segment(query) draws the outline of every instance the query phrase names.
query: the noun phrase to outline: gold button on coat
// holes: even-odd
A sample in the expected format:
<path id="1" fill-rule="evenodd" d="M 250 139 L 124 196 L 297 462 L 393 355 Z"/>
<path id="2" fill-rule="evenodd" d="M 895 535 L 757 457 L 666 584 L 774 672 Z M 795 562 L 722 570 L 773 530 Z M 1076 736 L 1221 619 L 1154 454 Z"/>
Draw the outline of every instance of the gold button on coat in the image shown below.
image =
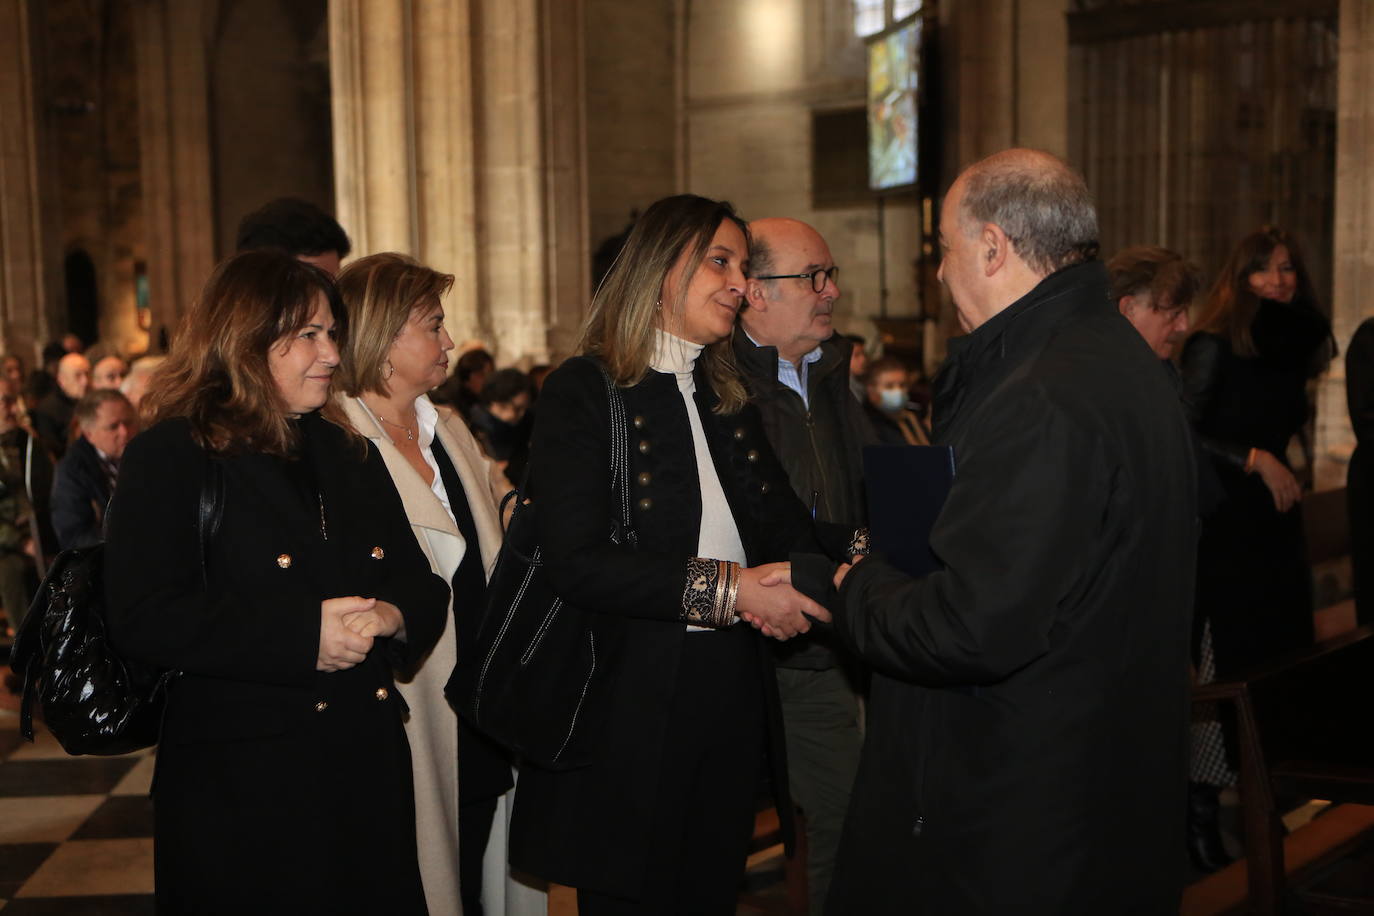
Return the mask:
<path id="1" fill-rule="evenodd" d="M 651 447 L 648 440 L 641 440 L 638 444 L 638 451 L 642 454 L 648 454 Z"/>
<path id="2" fill-rule="evenodd" d="M 316 703 L 314 708 L 316 712 L 321 712 L 325 711 L 328 707 L 328 703 L 324 701 L 321 701 Z"/>
<path id="3" fill-rule="evenodd" d="M 639 500 L 638 503 L 638 507 L 640 511 L 649 511 L 652 507 L 652 500 L 646 497 Z"/>
<path id="4" fill-rule="evenodd" d="M 292 558 L 290 554 L 282 553 L 276 559 L 277 564 L 280 568 L 285 569 L 289 568 L 292 564 Z"/>
<path id="5" fill-rule="evenodd" d="M 379 687 L 375 692 L 376 700 L 383 701 L 389 698 L 389 691 L 384 687 Z"/>
<path id="6" fill-rule="evenodd" d="M 760 489 L 761 493 L 766 494 L 770 491 L 770 485 L 767 481 L 763 481 L 760 485 Z"/>
<path id="7" fill-rule="evenodd" d="M 736 441 L 742 441 L 745 437 L 745 432 L 744 428 L 736 428 L 734 431 L 733 436 Z"/>
<path id="8" fill-rule="evenodd" d="M 759 451 L 751 449 L 746 453 L 746 459 L 751 463 L 756 463 L 759 459 Z"/>
<path id="9" fill-rule="evenodd" d="M 645 423 L 644 417 L 638 415 L 633 418 L 633 424 L 635 429 L 642 429 Z"/>
<path id="10" fill-rule="evenodd" d="M 650 472 L 644 471 L 638 474 L 637 481 L 640 486 L 648 486 L 651 481 L 651 476 Z"/>
<path id="11" fill-rule="evenodd" d="M 380 560 L 384 558 L 385 552 L 381 546 L 375 546 L 371 551 L 371 558 Z"/>

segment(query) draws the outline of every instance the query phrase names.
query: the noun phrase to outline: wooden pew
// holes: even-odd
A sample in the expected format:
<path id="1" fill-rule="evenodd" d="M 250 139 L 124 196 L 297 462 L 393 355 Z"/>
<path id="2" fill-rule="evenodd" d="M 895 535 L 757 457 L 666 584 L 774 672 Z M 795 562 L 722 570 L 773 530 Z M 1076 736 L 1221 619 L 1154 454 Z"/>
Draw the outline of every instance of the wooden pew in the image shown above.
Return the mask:
<path id="1" fill-rule="evenodd" d="M 1242 680 L 1205 685 L 1194 689 L 1194 702 L 1221 701 L 1234 704 L 1241 755 L 1240 786 L 1249 883 L 1248 912 L 1265 915 L 1282 913 L 1285 888 L 1283 829 L 1275 797 L 1318 798 L 1374 805 L 1374 729 L 1369 726 L 1374 695 L 1374 629 L 1364 626 L 1263 669 Z M 1374 900 L 1347 899 L 1334 902 L 1351 907 L 1374 907 Z"/>

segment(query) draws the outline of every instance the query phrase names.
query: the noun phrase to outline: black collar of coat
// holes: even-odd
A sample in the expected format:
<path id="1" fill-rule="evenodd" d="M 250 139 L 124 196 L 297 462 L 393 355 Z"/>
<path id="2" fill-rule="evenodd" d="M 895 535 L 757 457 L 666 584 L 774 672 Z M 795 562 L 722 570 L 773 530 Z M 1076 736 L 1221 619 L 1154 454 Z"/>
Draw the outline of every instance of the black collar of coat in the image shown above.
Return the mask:
<path id="1" fill-rule="evenodd" d="M 778 350 L 774 346 L 756 345 L 741 325 L 737 325 L 733 335 L 733 343 L 736 362 L 753 390 L 758 390 L 761 383 L 783 384 L 778 380 Z M 808 388 L 813 389 L 822 379 L 841 366 L 847 369 L 851 347 L 848 339 L 834 332 L 831 337 L 821 343 L 821 358 L 808 369 Z"/>
<path id="2" fill-rule="evenodd" d="M 968 335 L 951 339 L 948 344 L 948 359 L 940 375 L 952 374 L 966 378 L 988 361 L 1005 357 L 1009 350 L 1016 351 L 1023 343 L 1049 332 L 1063 314 L 1082 303 L 1081 293 L 1089 293 L 1107 304 L 1107 278 L 1105 265 L 1097 260 L 1063 268 L 1047 276 L 1023 296 L 999 312 Z M 945 387 L 937 378 L 937 391 Z"/>

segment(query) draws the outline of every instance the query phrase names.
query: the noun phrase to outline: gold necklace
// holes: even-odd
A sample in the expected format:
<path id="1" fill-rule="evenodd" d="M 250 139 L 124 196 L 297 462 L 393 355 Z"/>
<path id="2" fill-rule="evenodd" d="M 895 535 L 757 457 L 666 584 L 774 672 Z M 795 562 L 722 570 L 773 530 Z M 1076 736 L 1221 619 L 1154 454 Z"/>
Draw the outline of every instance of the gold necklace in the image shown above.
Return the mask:
<path id="1" fill-rule="evenodd" d="M 401 429 L 405 432 L 408 441 L 415 441 L 415 433 L 407 426 L 390 421 L 379 414 L 376 416 L 385 424 Z"/>
<path id="2" fill-rule="evenodd" d="M 417 429 L 415 433 L 407 426 L 388 420 L 373 408 L 372 410 L 373 415 L 383 423 L 395 427 L 404 431 L 408 441 L 415 441 L 416 435 L 418 431 L 418 417 L 416 425 Z"/>

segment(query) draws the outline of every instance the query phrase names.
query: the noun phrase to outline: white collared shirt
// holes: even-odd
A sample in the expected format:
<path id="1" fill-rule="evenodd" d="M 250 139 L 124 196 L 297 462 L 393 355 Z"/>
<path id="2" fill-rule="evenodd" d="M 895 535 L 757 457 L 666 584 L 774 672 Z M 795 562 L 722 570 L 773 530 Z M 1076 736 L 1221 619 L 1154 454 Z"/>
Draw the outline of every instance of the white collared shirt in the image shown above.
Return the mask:
<path id="1" fill-rule="evenodd" d="M 799 368 L 779 355 L 777 366 L 778 381 L 798 394 L 809 411 L 809 395 L 808 391 L 809 375 L 809 366 L 820 360 L 822 355 L 822 346 L 818 344 L 815 348 L 803 356 Z M 738 327 L 756 347 L 763 346 L 750 335 L 742 324 Z"/>
<path id="2" fill-rule="evenodd" d="M 438 419 L 438 411 L 426 395 L 422 395 L 414 401 L 417 420 L 418 441 L 422 458 L 432 471 L 432 478 L 430 488 L 456 527 L 457 523 L 437 462 L 433 455 L 432 446 L 435 439 Z M 361 398 L 354 398 L 357 402 L 372 419 L 381 433 L 391 441 L 395 441 L 387 424 L 383 423 Z"/>

